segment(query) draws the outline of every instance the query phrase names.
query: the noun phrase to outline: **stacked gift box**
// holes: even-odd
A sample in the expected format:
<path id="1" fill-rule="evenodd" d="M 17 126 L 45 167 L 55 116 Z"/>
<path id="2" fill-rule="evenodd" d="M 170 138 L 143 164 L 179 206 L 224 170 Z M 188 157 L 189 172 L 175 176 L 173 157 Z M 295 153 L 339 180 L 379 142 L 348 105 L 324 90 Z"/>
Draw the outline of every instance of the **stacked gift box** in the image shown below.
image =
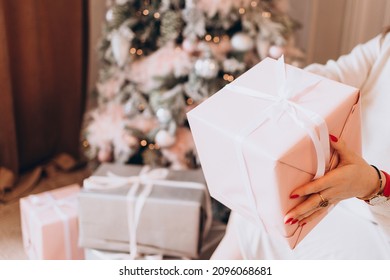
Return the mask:
<path id="1" fill-rule="evenodd" d="M 170 256 L 188 258 L 198 258 L 202 245 L 211 227 L 212 217 L 210 200 L 201 169 L 195 170 L 176 171 L 158 168 L 148 170 L 146 166 L 110 164 L 103 164 L 96 171 L 94 175 L 84 181 L 84 187 L 79 196 L 80 245 L 84 248 L 117 252 L 121 254 L 128 253 L 130 258 L 134 258 L 153 255 Z"/>
<path id="2" fill-rule="evenodd" d="M 178 258 L 191 259 L 208 258 L 223 236 L 225 225 L 217 222 L 212 225 L 212 217 L 210 199 L 201 170 L 174 171 L 166 169 L 151 169 L 147 166 L 114 164 L 101 164 L 90 178 L 85 179 L 82 188 L 76 185 L 66 187 L 23 198 L 20 202 L 21 207 L 23 240 L 26 252 L 31 259 L 81 259 L 85 258 L 90 259 L 129 259 Z"/>

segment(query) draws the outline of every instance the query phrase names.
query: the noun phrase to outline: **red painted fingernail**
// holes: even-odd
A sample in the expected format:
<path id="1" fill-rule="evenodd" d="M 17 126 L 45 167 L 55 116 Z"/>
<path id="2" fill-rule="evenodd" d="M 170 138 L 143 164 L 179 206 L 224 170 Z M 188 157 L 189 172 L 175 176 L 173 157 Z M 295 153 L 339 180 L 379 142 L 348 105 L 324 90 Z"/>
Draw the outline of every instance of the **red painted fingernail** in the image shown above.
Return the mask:
<path id="1" fill-rule="evenodd" d="M 296 219 L 292 221 L 291 224 L 292 225 L 298 222 L 298 219 Z"/>
<path id="2" fill-rule="evenodd" d="M 294 218 L 290 218 L 284 223 L 286 224 L 290 223 L 293 219 Z"/>
<path id="3" fill-rule="evenodd" d="M 302 227 L 308 223 L 304 222 L 305 223 L 301 224 L 301 228 Z"/>
<path id="4" fill-rule="evenodd" d="M 293 194 L 289 196 L 291 197 L 289 198 L 294 199 L 299 197 L 299 195 L 297 194 Z"/>
<path id="5" fill-rule="evenodd" d="M 331 134 L 330 133 L 329 137 L 332 142 L 338 142 L 338 138 L 335 136 Z"/>

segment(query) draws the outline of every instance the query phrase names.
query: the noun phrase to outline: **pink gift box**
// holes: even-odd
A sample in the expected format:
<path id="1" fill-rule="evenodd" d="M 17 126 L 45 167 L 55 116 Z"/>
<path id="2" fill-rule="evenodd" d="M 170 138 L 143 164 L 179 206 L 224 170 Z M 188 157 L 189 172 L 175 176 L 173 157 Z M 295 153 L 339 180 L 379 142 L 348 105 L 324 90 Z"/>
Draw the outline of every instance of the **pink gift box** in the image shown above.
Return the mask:
<path id="1" fill-rule="evenodd" d="M 77 199 L 80 188 L 78 184 L 68 186 L 38 194 L 30 195 L 21 199 L 20 200 L 21 221 L 24 250 L 30 259 L 40 259 L 44 260 L 57 259 L 84 259 L 84 250 L 78 246 L 78 218 Z"/>
<path id="2" fill-rule="evenodd" d="M 290 199 L 289 195 L 297 187 L 312 180 L 317 171 L 320 176 L 338 164 L 337 156 L 329 147 L 328 132 L 346 141 L 349 148 L 360 154 L 361 150 L 359 90 L 355 88 L 330 80 L 289 65 L 285 65 L 283 61 L 267 58 L 249 70 L 229 85 L 219 91 L 192 110 L 187 115 L 201 163 L 211 196 L 254 223 L 262 223 L 269 234 L 281 234 L 292 249 L 318 224 L 325 214 L 303 227 L 284 224 L 284 217 L 287 212 L 305 198 Z M 318 124 L 318 117 L 326 122 L 325 128 Z M 313 144 L 317 141 L 317 149 Z M 323 137 L 318 139 L 321 132 Z"/>

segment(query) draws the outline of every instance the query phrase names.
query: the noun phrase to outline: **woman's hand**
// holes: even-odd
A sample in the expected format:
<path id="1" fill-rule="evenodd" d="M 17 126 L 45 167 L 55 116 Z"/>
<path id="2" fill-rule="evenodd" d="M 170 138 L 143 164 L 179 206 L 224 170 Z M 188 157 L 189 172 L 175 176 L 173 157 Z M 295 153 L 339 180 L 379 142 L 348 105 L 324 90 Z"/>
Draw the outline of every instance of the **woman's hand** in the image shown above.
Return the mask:
<path id="1" fill-rule="evenodd" d="M 344 141 L 338 139 L 334 136 L 330 134 L 331 146 L 335 149 L 339 156 L 339 163 L 337 167 L 326 174 L 322 177 L 298 188 L 293 191 L 290 196 L 292 199 L 305 196 L 307 199 L 289 211 L 286 215 L 284 220 L 286 224 L 294 224 L 299 222 L 299 225 L 304 225 L 328 210 L 328 208 L 342 200 L 353 197 L 365 197 L 373 194 L 378 187 L 379 183 L 378 175 L 375 169 L 371 166 L 361 157 L 347 148 Z M 320 208 L 320 204 L 323 200 L 328 201 L 328 205 Z"/>

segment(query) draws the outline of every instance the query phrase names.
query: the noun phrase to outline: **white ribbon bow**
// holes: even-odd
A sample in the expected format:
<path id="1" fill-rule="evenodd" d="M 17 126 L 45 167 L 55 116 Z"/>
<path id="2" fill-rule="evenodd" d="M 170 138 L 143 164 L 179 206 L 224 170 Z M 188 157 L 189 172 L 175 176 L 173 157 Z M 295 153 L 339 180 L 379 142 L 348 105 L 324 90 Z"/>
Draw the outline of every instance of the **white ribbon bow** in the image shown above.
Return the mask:
<path id="1" fill-rule="evenodd" d="M 141 170 L 140 174 L 137 176 L 128 176 L 130 177 L 119 176 L 109 172 L 107 176 L 92 176 L 84 180 L 84 188 L 91 190 L 105 190 L 118 188 L 127 185 L 131 185 L 131 186 L 127 194 L 128 208 L 129 246 L 130 254 L 121 254 L 113 258 L 125 259 L 135 259 L 140 257 L 137 252 L 137 240 L 136 233 L 142 209 L 147 199 L 152 191 L 154 185 L 180 188 L 184 188 L 205 190 L 206 203 L 205 208 L 206 216 L 205 229 L 203 233 L 205 235 L 207 234 L 211 226 L 212 221 L 211 204 L 210 198 L 207 193 L 207 189 L 205 185 L 200 183 L 181 181 L 165 180 L 169 173 L 169 170 L 165 168 L 159 168 L 150 170 L 150 166 L 145 165 Z M 146 186 L 137 197 L 136 194 L 141 184 Z M 114 257 L 111 253 L 109 259 Z M 160 258 L 157 255 L 152 258 Z"/>
<path id="2" fill-rule="evenodd" d="M 267 120 L 274 119 L 278 120 L 283 114 L 287 113 L 297 125 L 304 129 L 310 137 L 315 149 L 317 158 L 317 169 L 313 179 L 319 178 L 324 175 L 330 157 L 329 134 L 325 120 L 320 115 L 301 106 L 297 102 L 305 95 L 311 91 L 318 85 L 321 80 L 317 80 L 294 93 L 293 82 L 287 79 L 285 65 L 283 56 L 277 60 L 277 71 L 276 75 L 282 79 L 281 84 L 277 95 L 273 95 L 242 86 L 233 84 L 229 84 L 225 86 L 229 90 L 252 97 L 267 100 L 273 102 L 264 111 L 260 118 L 255 119 L 243 128 L 236 137 L 236 150 L 242 177 L 247 194 L 252 198 L 251 203 L 257 211 L 258 210 L 253 191 L 250 181 L 250 177 L 246 166 L 243 151 L 243 144 L 247 137 L 267 121 Z M 261 218 L 259 216 L 260 222 L 264 224 Z M 315 132 L 318 127 L 319 133 Z"/>

